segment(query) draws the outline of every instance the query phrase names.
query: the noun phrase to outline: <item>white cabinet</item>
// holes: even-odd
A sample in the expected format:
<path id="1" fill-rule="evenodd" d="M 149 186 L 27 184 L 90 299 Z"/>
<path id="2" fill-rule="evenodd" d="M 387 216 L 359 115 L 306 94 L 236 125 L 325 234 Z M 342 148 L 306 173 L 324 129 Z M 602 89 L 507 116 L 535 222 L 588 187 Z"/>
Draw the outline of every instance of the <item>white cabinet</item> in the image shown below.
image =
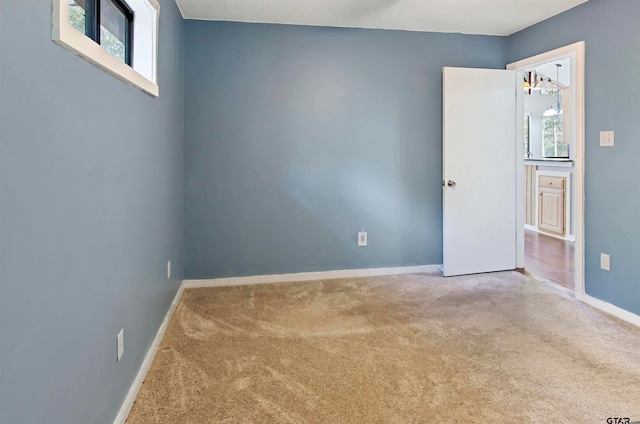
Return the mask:
<path id="1" fill-rule="evenodd" d="M 546 175 L 539 175 L 538 184 L 538 227 L 539 231 L 545 232 L 564 237 L 566 233 L 566 183 L 567 179 L 565 177 Z"/>

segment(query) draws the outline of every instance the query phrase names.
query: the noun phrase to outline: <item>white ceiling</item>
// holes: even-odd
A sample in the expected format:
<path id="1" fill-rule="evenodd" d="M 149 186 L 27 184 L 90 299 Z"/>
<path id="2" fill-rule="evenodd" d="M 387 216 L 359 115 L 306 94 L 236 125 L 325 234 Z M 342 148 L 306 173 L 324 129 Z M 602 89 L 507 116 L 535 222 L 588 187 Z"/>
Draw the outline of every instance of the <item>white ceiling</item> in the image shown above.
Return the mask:
<path id="1" fill-rule="evenodd" d="M 191 19 L 288 24 L 320 26 L 368 28 L 495 35 L 509 35 L 587 1 L 588 0 L 176 0 L 184 18 Z"/>

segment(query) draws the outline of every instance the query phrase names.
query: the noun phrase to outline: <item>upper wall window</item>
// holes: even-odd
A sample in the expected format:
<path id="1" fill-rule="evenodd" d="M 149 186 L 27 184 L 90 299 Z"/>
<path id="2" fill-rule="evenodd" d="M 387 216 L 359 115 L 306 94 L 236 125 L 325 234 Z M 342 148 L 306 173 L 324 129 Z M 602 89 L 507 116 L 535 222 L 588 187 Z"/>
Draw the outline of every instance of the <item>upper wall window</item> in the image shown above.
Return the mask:
<path id="1" fill-rule="evenodd" d="M 160 95 L 157 83 L 157 40 L 159 13 L 159 5 L 156 0 L 53 0 L 53 30 L 52 37 L 55 42 L 120 79 L 154 96 Z"/>
<path id="2" fill-rule="evenodd" d="M 86 35 L 115 57 L 129 65 L 132 64 L 133 36 L 133 12 L 125 1 L 121 0 L 69 0 L 69 23 L 75 28 Z"/>

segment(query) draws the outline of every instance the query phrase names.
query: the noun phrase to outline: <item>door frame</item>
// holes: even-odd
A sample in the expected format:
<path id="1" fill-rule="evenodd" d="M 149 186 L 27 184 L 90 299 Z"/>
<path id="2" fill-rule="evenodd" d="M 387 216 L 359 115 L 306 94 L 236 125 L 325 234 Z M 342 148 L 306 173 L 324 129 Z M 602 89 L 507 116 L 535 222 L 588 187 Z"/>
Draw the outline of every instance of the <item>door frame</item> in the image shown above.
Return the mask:
<path id="1" fill-rule="evenodd" d="M 584 103 L 585 95 L 584 77 L 585 73 L 585 42 L 582 41 L 508 64 L 506 69 L 518 71 L 518 81 L 522 81 L 523 71 L 539 65 L 557 60 L 569 58 L 571 67 L 572 109 L 573 117 L 572 121 L 574 142 L 575 149 L 574 153 L 576 209 L 575 214 L 575 271 L 574 296 L 581 300 L 585 298 L 584 267 L 584 173 L 585 163 L 584 157 L 585 147 L 585 107 Z M 524 166 L 519 166 L 524 154 L 522 143 L 516 143 L 516 246 L 516 263 L 518 268 L 524 268 L 524 223 L 525 219 Z M 518 87 L 517 94 L 517 116 L 522 116 L 524 112 L 524 91 Z M 522 140 L 524 136 L 522 125 L 517 125 L 516 140 Z"/>

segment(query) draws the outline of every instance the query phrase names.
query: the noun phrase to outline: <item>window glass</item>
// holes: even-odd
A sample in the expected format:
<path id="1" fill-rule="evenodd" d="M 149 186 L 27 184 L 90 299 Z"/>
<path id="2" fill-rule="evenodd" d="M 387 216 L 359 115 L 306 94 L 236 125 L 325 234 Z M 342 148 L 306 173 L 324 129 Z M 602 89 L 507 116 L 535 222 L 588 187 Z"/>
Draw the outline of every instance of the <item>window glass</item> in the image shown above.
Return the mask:
<path id="1" fill-rule="evenodd" d="M 121 61 L 126 62 L 125 45 L 127 38 L 127 28 L 128 24 L 126 15 L 109 0 L 100 0 L 100 45 L 106 50 Z"/>
<path id="2" fill-rule="evenodd" d="M 546 158 L 569 158 L 568 145 L 563 143 L 563 115 L 556 115 L 554 116 L 542 116 L 543 142 L 543 156 Z"/>
<path id="3" fill-rule="evenodd" d="M 86 33 L 85 24 L 86 17 L 85 6 L 85 0 L 69 0 L 69 22 L 73 27 L 79 31 L 84 34 Z"/>

